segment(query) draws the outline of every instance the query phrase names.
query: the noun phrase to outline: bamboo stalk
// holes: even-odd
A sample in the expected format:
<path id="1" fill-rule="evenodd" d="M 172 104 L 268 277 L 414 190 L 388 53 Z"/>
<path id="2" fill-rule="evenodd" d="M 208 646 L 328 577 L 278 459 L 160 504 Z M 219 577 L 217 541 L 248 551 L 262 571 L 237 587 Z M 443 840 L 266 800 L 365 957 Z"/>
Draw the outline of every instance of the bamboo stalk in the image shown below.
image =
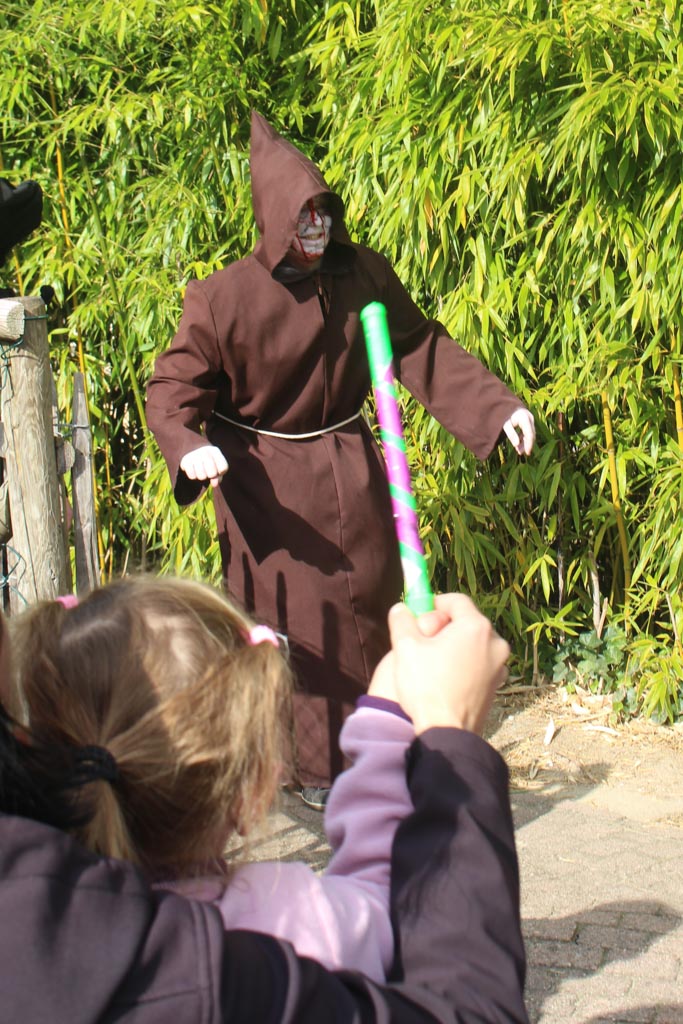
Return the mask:
<path id="1" fill-rule="evenodd" d="M 563 21 L 566 34 L 569 41 L 571 41 L 572 37 L 572 33 L 571 28 L 569 24 L 566 7 L 567 0 L 562 0 L 562 6 L 561 8 Z"/>
<path id="2" fill-rule="evenodd" d="M 21 272 L 19 258 L 15 248 L 13 252 L 14 271 L 16 275 L 19 293 L 20 297 L 24 295 L 24 287 L 23 278 Z"/>
<path id="3" fill-rule="evenodd" d="M 601 398 L 606 445 L 607 449 L 612 498 L 615 514 L 624 570 L 624 598 L 625 614 L 628 614 L 629 594 L 632 576 L 628 548 L 628 542 L 621 504 L 619 489 L 611 412 L 607 392 L 603 390 Z"/>
<path id="4" fill-rule="evenodd" d="M 683 400 L 681 392 L 680 367 L 677 363 L 673 363 L 673 379 L 674 401 L 675 414 L 677 437 L 678 444 L 683 456 Z"/>
<path id="5" fill-rule="evenodd" d="M 100 546 L 100 555 L 103 574 L 106 572 L 106 580 L 111 581 L 113 573 L 114 557 L 113 539 L 114 535 L 113 506 L 111 499 L 112 489 L 110 448 L 109 429 L 109 425 L 105 423 L 104 434 L 105 461 L 104 463 L 106 483 L 106 492 L 109 497 L 108 510 L 109 541 L 106 556 L 106 558 Z"/>
<path id="6" fill-rule="evenodd" d="M 73 253 L 73 243 L 71 238 L 66 194 L 63 155 L 59 141 L 55 141 L 58 189 L 59 195 L 60 211 L 64 232 L 65 245 L 69 253 Z M 76 326 L 77 349 L 80 372 L 85 375 L 85 363 L 83 342 L 80 327 Z M 53 83 L 50 78 L 48 84 L 52 112 L 56 121 L 57 118 L 57 106 Z M 73 313 L 76 304 L 75 299 L 71 294 L 70 299 Z"/>
<path id="7" fill-rule="evenodd" d="M 564 603 L 565 579 L 565 566 L 563 545 L 564 541 L 564 503 L 560 489 L 558 489 L 557 500 L 557 513 L 558 519 L 556 548 L 557 552 L 558 607 L 562 610 Z M 559 461 L 564 471 L 565 447 L 564 439 L 565 433 L 565 419 L 564 412 L 560 410 L 557 414 L 557 424 L 559 435 Z"/>
<path id="8" fill-rule="evenodd" d="M 226 215 L 231 206 L 230 198 L 227 192 L 221 171 L 221 161 L 219 157 L 218 150 L 213 135 L 210 140 L 213 164 L 215 169 L 218 186 L 221 192 L 223 203 L 223 207 L 226 212 Z"/>
<path id="9" fill-rule="evenodd" d="M 600 636 L 601 607 L 602 603 L 600 587 L 600 583 L 594 551 L 590 551 L 588 557 L 589 573 L 591 581 L 591 585 L 593 609 L 593 623 L 596 634 Z"/>
<path id="10" fill-rule="evenodd" d="M 679 655 L 683 656 L 683 646 L 681 642 L 681 637 L 678 628 L 675 614 L 670 594 L 666 591 L 664 591 L 673 631 L 675 644 L 676 648 L 678 649 Z"/>

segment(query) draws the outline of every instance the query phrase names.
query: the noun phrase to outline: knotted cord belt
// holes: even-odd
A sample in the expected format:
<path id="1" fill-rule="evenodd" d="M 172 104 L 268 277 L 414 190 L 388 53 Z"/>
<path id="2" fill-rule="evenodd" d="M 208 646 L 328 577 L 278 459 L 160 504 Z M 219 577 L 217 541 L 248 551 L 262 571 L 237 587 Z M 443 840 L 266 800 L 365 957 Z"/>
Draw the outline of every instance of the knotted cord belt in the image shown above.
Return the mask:
<path id="1" fill-rule="evenodd" d="M 295 434 L 274 431 L 251 426 L 242 422 L 236 421 L 220 413 L 213 411 L 215 416 L 236 427 L 255 433 L 277 438 L 297 441 L 309 439 L 321 436 L 330 432 L 336 431 L 358 419 L 362 415 L 360 410 L 346 419 L 328 427 L 311 432 Z"/>

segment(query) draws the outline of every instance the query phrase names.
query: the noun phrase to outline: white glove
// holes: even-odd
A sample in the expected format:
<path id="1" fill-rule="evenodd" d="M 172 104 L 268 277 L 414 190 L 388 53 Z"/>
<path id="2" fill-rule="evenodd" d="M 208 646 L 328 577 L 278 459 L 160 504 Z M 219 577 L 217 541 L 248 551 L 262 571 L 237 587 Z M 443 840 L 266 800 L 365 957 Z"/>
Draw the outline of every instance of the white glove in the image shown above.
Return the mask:
<path id="1" fill-rule="evenodd" d="M 212 446 L 202 446 L 185 454 L 180 461 L 180 467 L 189 479 L 200 481 L 210 481 L 211 486 L 215 488 L 219 485 L 220 479 L 226 472 L 228 468 L 228 463 L 219 448 Z"/>
<path id="2" fill-rule="evenodd" d="M 535 428 L 534 417 L 528 409 L 519 407 L 503 425 L 503 430 L 518 454 L 530 455 L 533 449 L 535 440 Z"/>

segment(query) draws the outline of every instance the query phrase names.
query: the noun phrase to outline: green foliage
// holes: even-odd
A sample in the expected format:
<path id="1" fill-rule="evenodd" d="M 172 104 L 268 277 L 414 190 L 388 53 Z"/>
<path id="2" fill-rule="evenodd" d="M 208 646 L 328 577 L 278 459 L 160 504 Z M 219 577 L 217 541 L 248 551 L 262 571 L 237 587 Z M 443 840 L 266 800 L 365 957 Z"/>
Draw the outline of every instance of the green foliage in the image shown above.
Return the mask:
<path id="1" fill-rule="evenodd" d="M 680 685 L 683 669 L 683 658 L 679 649 L 669 650 L 665 637 L 657 638 L 644 634 L 634 638 L 629 637 L 621 625 L 609 625 L 600 636 L 594 629 L 583 633 L 562 643 L 555 657 L 552 670 L 552 681 L 565 687 L 572 694 L 579 687 L 594 694 L 612 694 L 612 719 L 616 721 L 642 713 L 660 723 L 672 723 L 683 716 L 683 693 Z"/>
<path id="2" fill-rule="evenodd" d="M 644 714 L 658 722 L 671 724 L 677 720 L 683 719 L 683 692 L 681 686 L 683 675 L 683 653 L 677 643 L 672 650 L 667 636 L 656 638 L 641 636 L 632 642 L 631 647 L 634 663 L 634 671 L 639 673 L 637 696 L 640 708 Z"/>
<path id="3" fill-rule="evenodd" d="M 0 75 L 3 174 L 14 180 L 35 177 L 46 191 L 44 224 L 19 253 L 23 288 L 28 292 L 49 281 L 61 300 L 52 336 L 61 397 L 68 404 L 70 370 L 82 352 L 96 434 L 101 527 L 108 571 L 119 571 L 127 558 L 217 576 L 218 560 L 209 501 L 179 514 L 144 422 L 143 394 L 155 355 L 168 345 L 178 319 L 185 284 L 246 253 L 253 243 L 247 160 L 249 107 L 255 106 L 314 157 L 346 201 L 351 233 L 389 256 L 415 299 L 524 398 L 536 415 L 539 436 L 536 454 L 524 462 L 503 446 L 481 466 L 406 396 L 406 432 L 434 583 L 471 591 L 511 641 L 520 671 L 545 670 L 600 619 L 606 599 L 610 626 L 623 623 L 638 707 L 668 721 L 681 715 L 683 412 L 675 413 L 682 347 L 683 156 L 683 16 L 676 0 L 358 0 L 347 2 L 231 0 L 221 4 L 175 0 L 5 0 L 0 12 L 6 55 Z M 614 433 L 612 471 L 605 427 Z M 619 543 L 619 515 L 625 527 L 626 552 Z"/>
<path id="4" fill-rule="evenodd" d="M 616 694 L 613 706 L 616 712 L 625 715 L 636 712 L 638 705 L 637 686 L 632 678 L 633 669 L 628 663 L 628 638 L 623 628 L 611 624 L 603 633 L 599 634 L 594 630 L 583 632 L 562 645 L 554 660 L 552 681 L 562 685 L 571 693 L 579 686 L 595 694 Z"/>

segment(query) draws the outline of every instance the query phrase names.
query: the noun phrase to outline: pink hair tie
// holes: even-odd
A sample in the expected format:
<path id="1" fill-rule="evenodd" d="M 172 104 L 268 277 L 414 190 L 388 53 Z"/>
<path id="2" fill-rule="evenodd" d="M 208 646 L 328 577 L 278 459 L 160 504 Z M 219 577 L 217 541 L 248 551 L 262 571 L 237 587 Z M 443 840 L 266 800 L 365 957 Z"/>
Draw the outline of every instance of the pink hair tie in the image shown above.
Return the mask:
<path id="1" fill-rule="evenodd" d="M 274 631 L 269 627 L 265 625 L 255 625 L 250 630 L 247 637 L 249 645 L 254 646 L 264 642 L 269 643 L 279 649 L 278 639 Z"/>
<path id="2" fill-rule="evenodd" d="M 75 607 L 78 605 L 79 601 L 78 597 L 73 594 L 59 595 L 55 598 L 56 602 L 61 604 L 64 608 L 70 609 Z"/>

